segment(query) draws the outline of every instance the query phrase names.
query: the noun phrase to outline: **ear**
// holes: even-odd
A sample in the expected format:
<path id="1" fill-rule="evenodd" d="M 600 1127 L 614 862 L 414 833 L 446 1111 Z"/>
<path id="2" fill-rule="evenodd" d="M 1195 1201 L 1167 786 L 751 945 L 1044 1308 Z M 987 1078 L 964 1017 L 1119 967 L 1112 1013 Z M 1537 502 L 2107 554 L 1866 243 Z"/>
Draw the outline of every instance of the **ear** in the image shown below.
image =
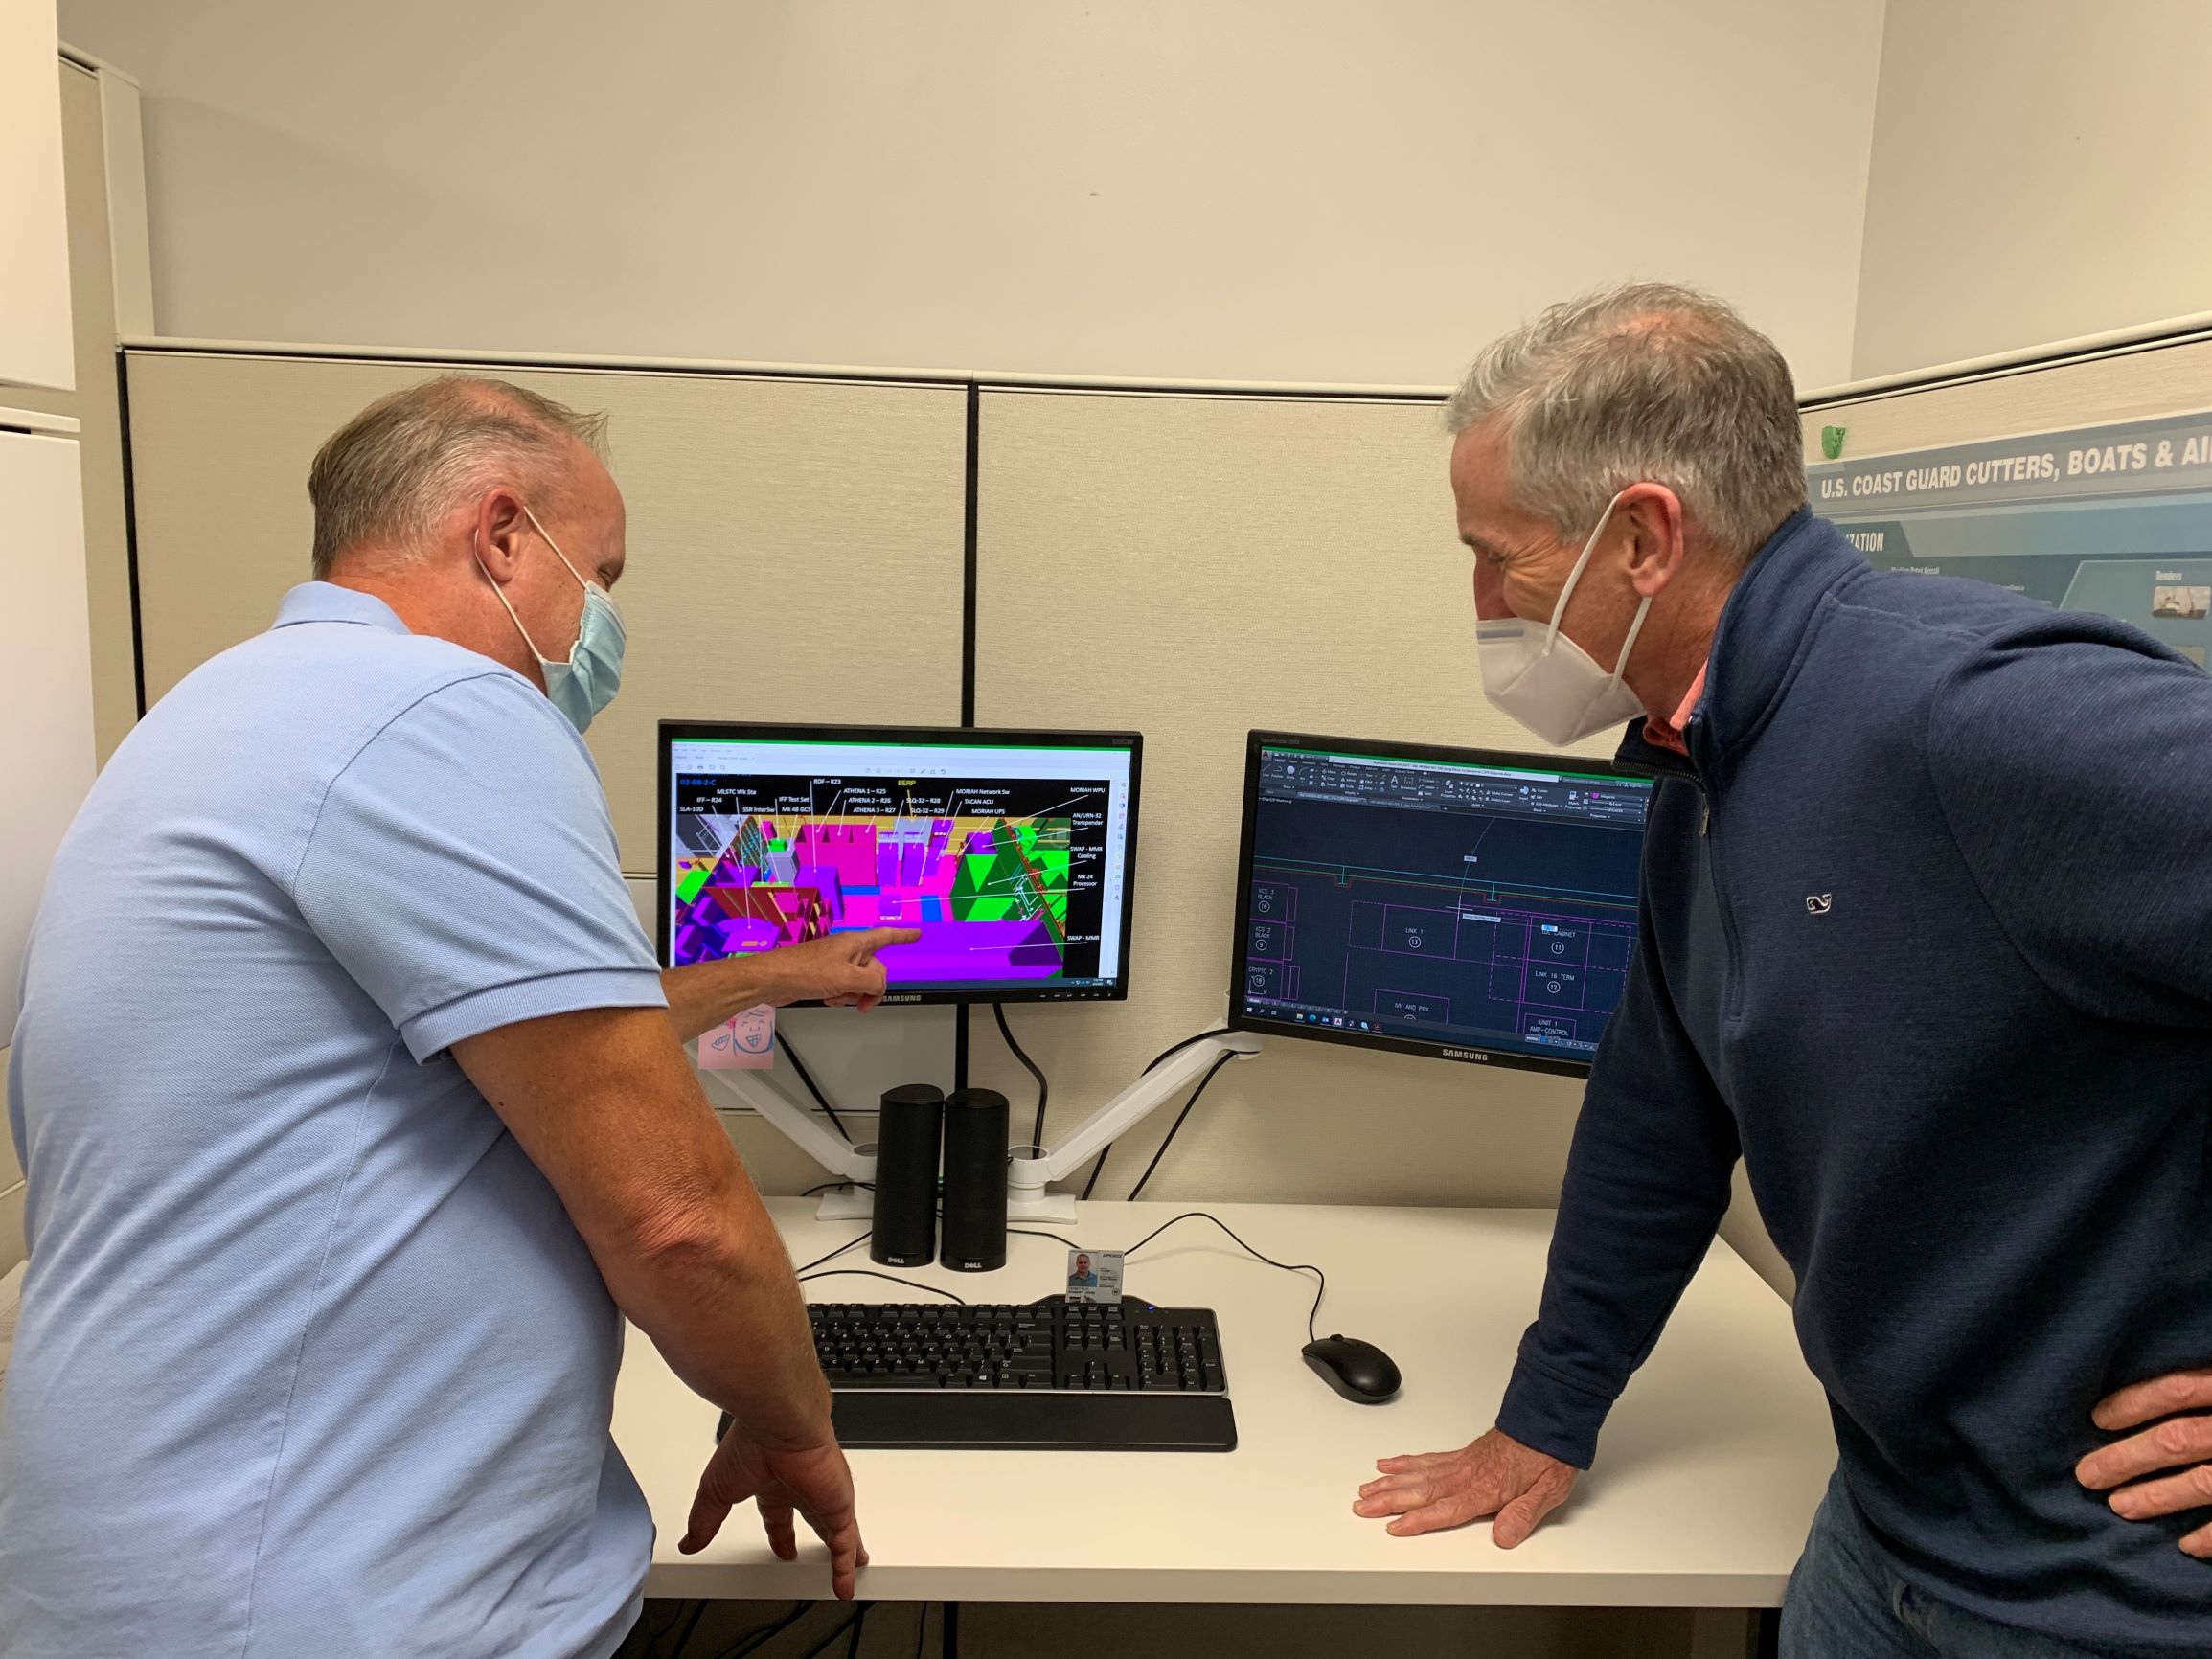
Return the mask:
<path id="1" fill-rule="evenodd" d="M 494 485 L 477 500 L 469 529 L 473 552 L 492 580 L 503 587 L 515 579 L 521 567 L 525 538 L 532 531 L 520 495 L 508 485 Z"/>
<path id="2" fill-rule="evenodd" d="M 1656 598 L 1680 572 L 1684 551 L 1684 515 L 1680 500 L 1671 489 L 1657 483 L 1642 482 L 1629 486 L 1623 492 L 1614 514 L 1629 528 L 1628 569 L 1637 592 L 1646 599 Z"/>

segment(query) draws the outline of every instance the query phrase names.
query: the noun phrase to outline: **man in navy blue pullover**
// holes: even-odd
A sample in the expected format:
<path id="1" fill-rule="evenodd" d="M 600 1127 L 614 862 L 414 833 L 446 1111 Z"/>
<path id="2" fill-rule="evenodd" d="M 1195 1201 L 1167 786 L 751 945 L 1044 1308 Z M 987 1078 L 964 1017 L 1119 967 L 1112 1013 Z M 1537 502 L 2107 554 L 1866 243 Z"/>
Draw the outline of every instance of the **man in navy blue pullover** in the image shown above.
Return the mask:
<path id="1" fill-rule="evenodd" d="M 1802 1352 L 1831 1398 L 1840 1465 L 1783 1608 L 1783 1653 L 1807 1658 L 2212 1652 L 2212 678 L 2139 631 L 1973 582 L 1875 571 L 1806 505 L 1799 419 L 1788 368 L 1771 344 L 1718 302 L 1647 284 L 1558 307 L 1486 350 L 1451 403 L 1453 493 L 1473 573 L 1486 689 L 1500 707 L 1562 744 L 1632 717 L 1620 759 L 1654 775 L 1635 964 L 1594 1066 L 1572 1147 L 1544 1293 L 1493 1428 L 1460 1451 L 1384 1460 L 1355 1507 L 1406 1535 L 1491 1516 L 1496 1544 L 1519 1544 L 1592 1464 L 1604 1417 L 1652 1346 L 1717 1230 L 1741 1156 L 1764 1219 L 1794 1274 Z"/>

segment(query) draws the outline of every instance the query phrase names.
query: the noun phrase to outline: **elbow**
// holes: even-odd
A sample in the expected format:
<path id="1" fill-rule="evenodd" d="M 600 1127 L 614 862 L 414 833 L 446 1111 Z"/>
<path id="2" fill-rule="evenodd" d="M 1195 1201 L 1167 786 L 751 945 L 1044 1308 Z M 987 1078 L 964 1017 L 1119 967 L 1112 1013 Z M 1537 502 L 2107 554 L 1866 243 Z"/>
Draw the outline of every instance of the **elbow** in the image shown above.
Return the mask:
<path id="1" fill-rule="evenodd" d="M 615 1253 L 632 1271 L 673 1287 L 728 1286 L 750 1276 L 731 1206 L 702 1194 L 690 1194 L 659 1200 L 624 1220 L 612 1241 Z"/>

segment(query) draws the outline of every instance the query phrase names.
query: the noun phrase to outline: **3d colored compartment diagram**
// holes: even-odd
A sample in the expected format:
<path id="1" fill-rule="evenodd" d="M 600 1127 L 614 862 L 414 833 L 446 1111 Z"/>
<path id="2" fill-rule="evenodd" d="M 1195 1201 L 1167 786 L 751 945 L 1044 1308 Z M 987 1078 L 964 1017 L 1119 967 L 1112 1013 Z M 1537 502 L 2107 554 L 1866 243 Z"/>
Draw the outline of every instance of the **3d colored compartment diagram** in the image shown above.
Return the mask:
<path id="1" fill-rule="evenodd" d="M 883 925 L 919 926 L 921 942 L 882 952 L 888 980 L 898 986 L 1051 979 L 1066 972 L 1072 821 L 1068 818 L 808 816 L 747 814 L 741 817 L 698 816 L 688 822 L 717 843 L 713 852 L 685 853 L 678 861 L 671 957 L 677 966 L 787 944 L 835 932 Z"/>

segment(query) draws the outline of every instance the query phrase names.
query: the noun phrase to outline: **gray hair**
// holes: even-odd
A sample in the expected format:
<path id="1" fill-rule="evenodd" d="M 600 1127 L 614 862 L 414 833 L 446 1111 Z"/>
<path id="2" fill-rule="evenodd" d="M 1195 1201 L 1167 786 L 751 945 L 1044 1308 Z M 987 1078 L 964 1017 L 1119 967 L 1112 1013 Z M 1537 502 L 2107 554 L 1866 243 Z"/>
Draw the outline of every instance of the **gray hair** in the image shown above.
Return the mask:
<path id="1" fill-rule="evenodd" d="M 327 579 L 341 555 L 360 546 L 381 544 L 403 548 L 421 543 L 431 534 L 440 515 L 471 492 L 507 480 L 556 492 L 574 442 L 605 461 L 604 414 L 581 414 L 549 398 L 503 380 L 449 374 L 394 392 L 370 404 L 325 443 L 312 463 L 307 487 L 315 511 L 311 567 L 316 580 Z"/>
<path id="2" fill-rule="evenodd" d="M 1570 538 L 1592 530 L 1610 497 L 1630 483 L 1652 481 L 1672 488 L 1718 553 L 1745 562 L 1806 498 L 1801 425 L 1790 371 L 1774 345 L 1720 300 L 1686 287 L 1644 282 L 1561 303 L 1493 343 L 1476 359 L 1447 407 L 1447 425 L 1455 436 L 1495 417 L 1503 418 L 1513 498 Z"/>

